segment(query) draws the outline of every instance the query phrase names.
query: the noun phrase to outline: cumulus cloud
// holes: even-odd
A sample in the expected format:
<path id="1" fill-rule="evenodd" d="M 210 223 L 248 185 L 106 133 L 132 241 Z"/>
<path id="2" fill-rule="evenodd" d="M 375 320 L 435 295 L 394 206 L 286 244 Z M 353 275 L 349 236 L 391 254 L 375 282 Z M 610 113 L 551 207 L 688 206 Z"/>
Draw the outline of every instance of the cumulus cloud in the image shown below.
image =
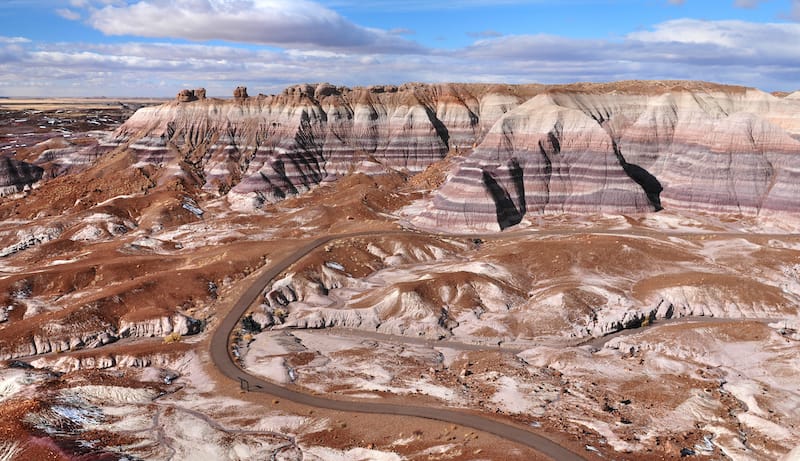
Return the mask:
<path id="1" fill-rule="evenodd" d="M 252 94 L 278 92 L 285 86 L 296 83 L 325 81 L 352 86 L 411 81 L 526 82 L 559 83 L 578 81 L 605 81 L 627 79 L 689 79 L 748 85 L 768 90 L 796 90 L 800 66 L 800 23 L 763 24 L 735 21 L 673 20 L 615 39 L 576 39 L 553 35 L 516 35 L 482 38 L 467 47 L 454 50 L 433 50 L 428 53 L 372 53 L 332 48 L 287 47 L 283 49 L 263 48 L 249 46 L 136 42 L 97 44 L 31 42 L 22 37 L 0 37 L 0 94 L 36 95 L 38 91 L 56 95 L 172 96 L 183 86 L 204 86 L 213 95 L 230 95 L 233 87 L 241 84 L 249 87 Z"/>
<path id="2" fill-rule="evenodd" d="M 632 33 L 618 40 L 600 39 L 575 39 L 550 35 L 521 35 L 479 40 L 461 53 L 475 61 L 493 62 L 495 72 L 503 70 L 507 73 L 529 72 L 539 81 L 610 80 L 625 78 L 671 78 L 711 80 L 770 88 L 790 88 L 797 84 L 789 75 L 800 71 L 800 24 L 783 23 L 761 24 L 738 21 L 706 21 L 685 19 L 665 22 L 649 30 Z"/>
<path id="3" fill-rule="evenodd" d="M 423 52 L 423 48 L 413 42 L 401 38 L 386 31 L 362 27 L 351 22 L 334 11 L 312 1 L 304 0 L 143 0 L 121 6 L 111 5 L 92 11 L 89 22 L 92 26 L 108 35 L 124 35 L 179 38 L 200 41 L 216 40 L 309 48 L 345 49 L 364 52 L 400 53 Z"/>
<path id="4" fill-rule="evenodd" d="M 663 60 L 691 62 L 698 59 L 713 59 L 706 54 L 711 51 L 716 55 L 714 62 L 733 66 L 741 64 L 772 64 L 794 66 L 800 61 L 800 24 L 786 23 L 753 23 L 742 21 L 706 21 L 691 19 L 683 19 L 664 22 L 651 30 L 632 33 L 627 36 L 629 42 L 634 45 L 641 43 L 645 45 Z"/>

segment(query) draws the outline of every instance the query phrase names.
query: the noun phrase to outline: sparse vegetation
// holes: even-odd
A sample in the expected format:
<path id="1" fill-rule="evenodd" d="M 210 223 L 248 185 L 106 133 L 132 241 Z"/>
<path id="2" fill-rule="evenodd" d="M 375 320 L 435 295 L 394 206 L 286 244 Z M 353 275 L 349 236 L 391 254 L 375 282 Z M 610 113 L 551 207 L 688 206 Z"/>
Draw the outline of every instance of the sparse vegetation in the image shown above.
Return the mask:
<path id="1" fill-rule="evenodd" d="M 249 315 L 244 316 L 241 321 L 244 331 L 248 333 L 258 333 L 262 331 L 262 326 L 258 322 L 254 320 L 252 314 L 247 314 Z"/>
<path id="2" fill-rule="evenodd" d="M 283 323 L 285 320 L 288 314 L 283 308 L 275 308 L 272 313 L 273 317 L 279 321 L 279 323 Z"/>
<path id="3" fill-rule="evenodd" d="M 177 332 L 172 332 L 164 337 L 163 342 L 166 344 L 168 344 L 180 342 L 181 338 L 181 334 Z"/>

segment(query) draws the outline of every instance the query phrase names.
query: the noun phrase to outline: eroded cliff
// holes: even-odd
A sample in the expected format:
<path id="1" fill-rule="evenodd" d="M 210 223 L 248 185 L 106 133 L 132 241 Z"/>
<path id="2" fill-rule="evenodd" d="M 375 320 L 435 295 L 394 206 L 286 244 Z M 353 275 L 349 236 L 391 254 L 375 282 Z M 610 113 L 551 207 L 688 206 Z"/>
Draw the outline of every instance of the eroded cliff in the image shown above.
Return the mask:
<path id="1" fill-rule="evenodd" d="M 351 89 L 324 84 L 289 87 L 280 95 L 236 98 L 232 100 L 209 99 L 189 102 L 176 101 L 162 106 L 141 109 L 117 131 L 111 145 L 126 145 L 137 154 L 141 162 L 186 165 L 199 179 L 205 190 L 228 195 L 231 203 L 253 208 L 305 191 L 323 181 L 346 173 L 364 161 L 376 161 L 387 167 L 414 173 L 443 158 L 451 148 L 471 148 L 501 116 L 541 89 L 538 85 L 506 88 L 484 85 L 430 85 L 412 84 Z"/>
<path id="2" fill-rule="evenodd" d="M 655 92 L 652 85 L 623 93 L 610 85 L 575 89 L 554 88 L 535 97 L 504 115 L 492 128 L 481 144 L 466 158 L 438 192 L 417 223 L 434 227 L 446 224 L 467 227 L 505 228 L 520 222 L 527 213 L 560 212 L 598 213 L 642 212 L 664 208 L 757 215 L 774 212 L 796 212 L 799 208 L 797 175 L 800 170 L 800 122 L 797 104 L 756 90 L 732 87 L 675 87 Z"/>
<path id="3" fill-rule="evenodd" d="M 324 84 L 291 86 L 280 95 L 176 102 L 140 110 L 116 132 L 112 146 L 123 145 L 135 152 L 141 162 L 169 165 L 196 178 L 205 190 L 225 195 L 236 208 L 252 208 L 293 195 L 352 171 L 367 161 L 410 173 L 420 172 L 452 151 L 461 154 L 441 187 L 420 213 L 416 207 L 412 218 L 419 226 L 502 229 L 518 224 L 529 214 L 557 212 L 596 213 L 638 213 L 668 208 L 756 215 L 797 211 L 800 164 L 800 101 L 792 97 L 781 98 L 753 89 L 696 82 L 623 82 L 614 84 L 581 84 L 562 86 L 434 85 L 412 84 L 351 89 Z"/>

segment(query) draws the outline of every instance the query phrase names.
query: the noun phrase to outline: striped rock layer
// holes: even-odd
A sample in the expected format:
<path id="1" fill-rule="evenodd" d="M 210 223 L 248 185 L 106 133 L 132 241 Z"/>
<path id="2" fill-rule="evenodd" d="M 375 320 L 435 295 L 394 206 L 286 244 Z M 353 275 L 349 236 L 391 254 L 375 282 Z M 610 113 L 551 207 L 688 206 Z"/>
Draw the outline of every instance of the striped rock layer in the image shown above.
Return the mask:
<path id="1" fill-rule="evenodd" d="M 378 162 L 387 167 L 414 173 L 443 158 L 451 147 L 460 146 L 471 148 L 504 113 L 518 106 L 542 88 L 536 85 L 507 88 L 488 85 L 424 85 L 412 84 L 351 89 L 321 84 L 290 87 L 280 95 L 251 97 L 232 100 L 208 99 L 189 102 L 173 102 L 160 106 L 140 109 L 116 131 L 112 145 L 126 145 L 143 162 L 169 165 L 181 162 L 192 166 L 205 189 L 228 195 L 232 203 L 244 203 L 254 206 L 302 192 L 325 180 L 345 174 L 363 161 Z"/>
<path id="2" fill-rule="evenodd" d="M 9 157 L 0 157 L 0 197 L 22 191 L 26 188 L 30 187 L 42 178 L 44 170 L 40 167 L 26 162 L 18 161 Z"/>
<path id="3" fill-rule="evenodd" d="M 501 229 L 517 224 L 529 213 L 567 212 L 584 213 L 637 213 L 665 209 L 730 213 L 756 216 L 787 212 L 794 215 L 800 213 L 800 102 L 795 96 L 782 99 L 754 89 L 689 85 L 662 89 L 652 84 L 641 89 L 599 85 L 583 89 L 558 88 L 545 91 L 505 114 L 437 192 L 429 207 L 416 220 L 419 225 Z"/>
<path id="4" fill-rule="evenodd" d="M 206 189 L 236 198 L 232 202 L 254 206 L 307 190 L 314 185 L 347 172 L 366 160 L 414 173 L 420 171 L 456 147 L 466 153 L 422 213 L 413 219 L 423 226 L 501 229 L 517 224 L 529 214 L 557 212 L 594 213 L 640 213 L 664 208 L 759 215 L 775 212 L 800 212 L 800 98 L 797 93 L 781 98 L 753 89 L 696 82 L 622 82 L 613 84 L 539 85 L 418 84 L 350 89 L 326 84 L 294 86 L 279 95 L 232 100 L 209 99 L 142 108 L 117 131 L 115 144 L 124 144 L 144 162 L 191 165 Z"/>

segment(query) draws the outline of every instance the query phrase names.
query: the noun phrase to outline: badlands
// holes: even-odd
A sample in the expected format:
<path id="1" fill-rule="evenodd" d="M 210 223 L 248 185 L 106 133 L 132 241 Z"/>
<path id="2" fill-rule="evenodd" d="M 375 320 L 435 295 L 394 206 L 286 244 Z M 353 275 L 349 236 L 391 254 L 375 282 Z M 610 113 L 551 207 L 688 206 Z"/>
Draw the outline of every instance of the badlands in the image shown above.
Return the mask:
<path id="1" fill-rule="evenodd" d="M 209 98 L 203 89 L 181 91 L 173 101 L 0 101 L 0 460 L 176 459 L 375 460 L 697 459 L 800 460 L 800 93 L 770 95 L 756 89 L 690 81 L 629 81 L 600 84 L 543 85 L 413 84 L 349 88 L 325 84 L 291 86 L 278 95 L 251 95 L 241 86 L 228 98 Z"/>

